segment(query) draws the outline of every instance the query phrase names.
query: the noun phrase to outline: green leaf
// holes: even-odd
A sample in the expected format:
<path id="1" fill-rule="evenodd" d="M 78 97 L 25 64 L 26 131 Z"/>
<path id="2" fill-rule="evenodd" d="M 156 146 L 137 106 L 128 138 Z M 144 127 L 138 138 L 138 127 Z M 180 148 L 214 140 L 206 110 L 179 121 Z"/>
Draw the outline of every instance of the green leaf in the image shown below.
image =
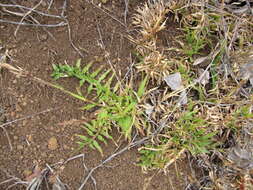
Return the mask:
<path id="1" fill-rule="evenodd" d="M 140 99 L 144 94 L 146 86 L 146 84 L 148 79 L 147 75 L 144 79 L 144 81 L 143 79 L 138 89 L 137 94 Z"/>
<path id="2" fill-rule="evenodd" d="M 83 85 L 85 81 L 85 79 L 81 79 L 79 82 L 79 85 L 80 87 L 83 86 Z"/>
<path id="3" fill-rule="evenodd" d="M 88 104 L 85 106 L 81 107 L 81 110 L 89 110 L 95 107 L 97 105 L 95 104 Z"/>
<path id="4" fill-rule="evenodd" d="M 89 146 L 91 149 L 95 150 L 96 149 L 92 143 L 90 143 Z"/>
<path id="5" fill-rule="evenodd" d="M 131 133 L 133 121 L 133 118 L 130 116 L 127 116 L 123 117 L 119 119 L 118 118 L 118 123 L 122 130 L 126 138 L 131 139 Z"/>
<path id="6" fill-rule="evenodd" d="M 83 135 L 75 135 L 77 136 L 84 141 L 87 142 L 89 138 Z"/>
<path id="7" fill-rule="evenodd" d="M 120 86 L 120 82 L 117 82 L 114 87 L 113 90 L 113 92 L 117 92 Z"/>
<path id="8" fill-rule="evenodd" d="M 81 59 L 78 59 L 76 63 L 76 67 L 79 69 L 81 65 Z"/>
<path id="9" fill-rule="evenodd" d="M 52 65 L 54 71 L 59 71 L 59 69 L 57 65 L 53 64 Z"/>
<path id="10" fill-rule="evenodd" d="M 90 94 L 90 93 L 93 89 L 93 84 L 90 84 L 87 90 L 87 95 Z"/>
<path id="11" fill-rule="evenodd" d="M 212 132 L 207 134 L 203 136 L 202 135 L 202 139 L 206 139 L 204 140 L 209 139 L 211 138 L 217 134 L 216 132 Z"/>
<path id="12" fill-rule="evenodd" d="M 102 68 L 103 67 L 99 67 L 96 71 L 92 72 L 90 76 L 93 78 L 94 78 L 101 72 Z"/>
<path id="13" fill-rule="evenodd" d="M 93 140 L 92 143 L 93 146 L 102 154 L 103 154 L 102 148 L 101 147 L 97 141 Z"/>
<path id="14" fill-rule="evenodd" d="M 90 63 L 82 69 L 82 73 L 84 74 L 88 72 L 90 67 L 92 66 L 92 63 Z"/>
<path id="15" fill-rule="evenodd" d="M 90 128 L 85 128 L 86 132 L 87 130 L 88 135 L 90 135 L 92 137 L 96 136 L 95 135 L 92 130 L 88 129 Z"/>
<path id="16" fill-rule="evenodd" d="M 75 142 L 78 144 L 80 148 L 83 148 L 85 145 L 85 143 L 79 141 Z"/>
<path id="17" fill-rule="evenodd" d="M 112 140 L 113 139 L 111 135 L 109 135 L 108 130 L 102 130 L 101 133 L 103 136 L 107 138 Z"/>
<path id="18" fill-rule="evenodd" d="M 113 73 L 110 78 L 109 78 L 105 84 L 106 87 L 110 88 L 111 86 L 112 81 L 115 76 L 115 74 Z"/>
<path id="19" fill-rule="evenodd" d="M 123 111 L 123 113 L 124 115 L 131 111 L 136 107 L 136 103 L 134 102 L 130 103 Z"/>
<path id="20" fill-rule="evenodd" d="M 100 82 L 104 80 L 111 71 L 110 69 L 108 70 L 101 75 L 98 80 Z"/>
<path id="21" fill-rule="evenodd" d="M 107 144 L 106 140 L 102 137 L 104 136 L 99 135 L 97 136 L 98 140 L 99 140 L 105 143 L 106 144 Z"/>
<path id="22" fill-rule="evenodd" d="M 82 128 L 89 128 L 91 131 L 96 132 L 97 131 L 95 123 L 93 122 L 94 120 L 93 121 L 92 119 L 91 124 L 86 122 L 84 123 L 84 127 Z"/>

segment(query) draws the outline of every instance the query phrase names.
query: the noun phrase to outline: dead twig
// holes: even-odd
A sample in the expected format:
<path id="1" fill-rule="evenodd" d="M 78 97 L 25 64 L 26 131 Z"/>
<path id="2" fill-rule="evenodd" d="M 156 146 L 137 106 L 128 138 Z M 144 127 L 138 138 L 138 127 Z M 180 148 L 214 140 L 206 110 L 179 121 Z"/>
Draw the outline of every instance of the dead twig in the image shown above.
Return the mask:
<path id="1" fill-rule="evenodd" d="M 14 123 L 24 120 L 32 118 L 38 115 L 39 115 L 49 112 L 56 110 L 61 108 L 62 107 L 59 107 L 55 108 L 50 108 L 37 113 L 33 114 L 17 119 L 7 122 L 1 125 L 0 126 L 1 128 L 4 127 L 8 126 Z"/>
<path id="2" fill-rule="evenodd" d="M 22 23 L 26 17 L 30 14 L 31 14 L 31 12 L 40 6 L 43 1 L 44 0 L 39 0 L 41 1 L 30 10 L 26 13 L 24 15 L 20 21 L 20 23 Z M 19 29 L 21 25 L 18 25 L 14 33 L 14 36 L 16 36 Z"/>
<path id="3" fill-rule="evenodd" d="M 53 3 L 53 0 L 50 0 L 47 10 L 49 10 L 51 7 Z"/>
<path id="4" fill-rule="evenodd" d="M 63 17 L 58 15 L 48 14 L 41 11 L 36 10 L 32 8 L 26 7 L 21 5 L 13 4 L 6 4 L 0 3 L 0 7 L 8 7 L 15 8 L 24 9 L 29 11 L 34 12 L 42 16 L 52 17 L 54 18 L 63 19 Z M 24 15 L 23 13 L 22 16 Z"/>
<path id="5" fill-rule="evenodd" d="M 47 29 L 43 27 L 42 29 L 46 32 L 47 32 L 50 37 L 55 41 L 56 41 L 56 40 L 52 33 L 47 30 Z M 29 18 L 33 20 L 36 24 L 42 24 L 40 22 L 31 15 L 28 15 Z M 20 13 L 23 15 L 25 14 L 24 11 L 25 13 L 25 9 L 21 7 L 17 7 L 24 13 Z M 13 3 L 13 0 L 12 1 Z"/>
<path id="6" fill-rule="evenodd" d="M 112 160 L 116 157 L 128 150 L 132 148 L 141 144 L 142 144 L 147 141 L 150 137 L 146 137 L 142 139 L 134 141 L 136 137 L 136 134 L 135 136 L 130 144 L 115 153 L 114 153 L 104 160 L 98 165 L 91 169 L 89 173 L 86 176 L 80 187 L 79 186 L 78 190 L 82 190 L 87 182 L 91 177 L 94 172 L 99 168 L 102 167 L 108 162 Z"/>
<path id="7" fill-rule="evenodd" d="M 67 8 L 67 0 L 64 0 L 63 3 L 62 8 L 61 17 L 65 18 L 63 17 L 65 17 L 65 13 Z M 50 3 L 51 3 L 51 2 L 50 1 Z"/>
<path id="8" fill-rule="evenodd" d="M 74 43 L 73 43 L 71 30 L 70 25 L 67 19 L 65 19 L 66 24 L 67 22 L 68 33 L 68 37 L 71 45 L 76 52 L 83 58 L 84 56 L 80 50 L 78 50 L 80 49 L 76 47 Z M 82 48 L 82 50 L 86 51 L 84 52 L 88 54 L 88 51 Z"/>
<path id="9" fill-rule="evenodd" d="M 116 21 L 124 27 L 127 28 L 127 26 L 122 22 L 110 14 L 106 11 L 100 7 L 96 5 L 92 2 L 88 0 L 85 0 L 85 1 L 93 6 L 97 9 L 101 11 L 105 14 L 112 18 L 112 19 Z"/>
<path id="10" fill-rule="evenodd" d="M 124 0 L 125 4 L 124 18 L 125 24 L 126 26 L 127 24 L 127 18 L 128 12 L 129 0 Z"/>
<path id="11" fill-rule="evenodd" d="M 9 20 L 6 20 L 0 19 L 0 22 L 10 24 L 20 25 L 27 26 L 42 27 L 46 27 L 51 28 L 65 26 L 68 24 L 64 22 L 62 22 L 55 24 L 35 24 L 31 23 L 23 22 L 22 23 Z"/>
<path id="12" fill-rule="evenodd" d="M 9 144 L 10 150 L 11 152 L 13 149 L 13 148 L 9 135 L 7 131 L 4 127 L 0 126 L 1 130 L 2 128 L 5 133 Z"/>
<path id="13" fill-rule="evenodd" d="M 13 24 L 18 25 L 14 33 L 15 37 L 17 34 L 18 29 L 19 31 L 20 26 L 25 26 L 42 27 L 55 41 L 55 39 L 52 34 L 48 31 L 47 32 L 46 28 L 50 28 L 64 26 L 68 23 L 60 22 L 56 24 L 42 24 L 36 19 L 31 15 L 31 13 L 35 13 L 41 16 L 46 17 L 56 18 L 57 19 L 64 20 L 65 18 L 64 14 L 66 7 L 65 3 L 63 4 L 63 8 L 64 10 L 61 15 L 62 16 L 51 14 L 45 13 L 36 9 L 42 2 L 41 0 L 37 5 L 32 8 L 23 6 L 22 5 L 18 5 L 12 0 L 10 1 L 14 4 L 6 4 L 0 3 L 0 6 L 4 12 L 17 16 L 22 17 L 21 21 L 19 22 L 11 21 L 13 20 L 0 19 L 0 22 L 9 24 Z M 6 9 L 9 8 L 16 8 L 22 11 L 23 12 L 10 11 L 12 10 Z M 27 20 L 27 22 L 24 22 L 24 20 Z M 30 18 L 30 20 L 26 19 L 29 18 Z M 29 23 L 32 22 L 34 23 Z"/>
<path id="14" fill-rule="evenodd" d="M 0 169 L 10 178 L 2 182 L 0 182 L 0 186 L 1 185 L 12 182 L 12 181 L 16 181 L 11 185 L 6 188 L 9 189 L 17 185 L 21 184 L 25 186 L 26 186 L 30 183 L 29 182 L 21 180 L 21 179 L 17 177 L 12 175 L 8 172 L 6 170 Z"/>
<path id="15" fill-rule="evenodd" d="M 106 50 L 106 49 L 102 36 L 101 31 L 98 23 L 97 25 L 97 30 L 99 35 L 99 39 L 101 46 L 104 51 L 105 55 L 105 57 L 113 72 L 114 72 L 117 79 L 120 85 L 120 88 L 123 89 L 122 83 L 116 71 L 109 58 L 109 54 Z"/>

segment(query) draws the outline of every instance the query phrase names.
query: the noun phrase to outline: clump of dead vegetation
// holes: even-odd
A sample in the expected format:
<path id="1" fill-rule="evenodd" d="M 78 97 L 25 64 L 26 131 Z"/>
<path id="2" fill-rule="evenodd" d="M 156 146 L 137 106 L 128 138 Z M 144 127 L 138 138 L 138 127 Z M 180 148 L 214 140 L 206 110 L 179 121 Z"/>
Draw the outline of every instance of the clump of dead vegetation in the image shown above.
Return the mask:
<path id="1" fill-rule="evenodd" d="M 166 59 L 161 51 L 157 47 L 156 43 L 157 37 L 157 33 L 165 29 L 166 21 L 166 15 L 169 11 L 168 6 L 167 7 L 163 1 L 157 1 L 154 3 L 151 0 L 138 7 L 135 15 L 134 15 L 132 23 L 137 28 L 138 32 L 137 38 L 131 38 L 137 45 L 136 49 L 138 55 L 141 60 L 137 67 L 139 71 L 143 71 L 149 75 L 153 79 L 160 79 L 163 77 L 163 73 L 169 69 L 169 65 Z"/>
<path id="2" fill-rule="evenodd" d="M 242 134 L 246 125 L 252 125 L 252 115 L 253 61 L 252 44 L 253 46 L 252 2 L 244 1 L 208 1 L 190 1 L 186 3 L 172 1 L 167 4 L 163 1 L 150 1 L 137 10 L 133 23 L 139 32 L 139 36 L 135 39 L 137 55 L 141 57 L 136 65 L 137 70 L 149 76 L 158 87 L 147 96 L 145 106 L 148 119 L 155 123 L 154 130 L 158 130 L 159 134 L 139 150 L 141 154 L 140 164 L 144 169 L 159 168 L 165 169 L 178 159 L 189 153 L 191 160 L 202 168 L 204 176 L 199 180 L 191 181 L 185 189 L 252 189 L 252 172 L 249 166 L 251 162 L 251 153 L 245 144 L 241 146 Z M 183 35 L 175 36 L 178 46 L 157 48 L 158 33 L 166 28 L 166 22 L 168 15 L 173 17 L 180 25 Z M 166 51 L 173 51 L 175 56 L 167 56 Z M 248 132 L 247 138 L 252 138 L 252 133 Z M 247 165 L 247 167 L 234 168 L 234 164 L 236 167 Z M 165 52 L 160 50 L 168 48 Z M 153 10 L 157 14 L 152 14 Z M 164 84 L 168 85 L 164 89 Z"/>

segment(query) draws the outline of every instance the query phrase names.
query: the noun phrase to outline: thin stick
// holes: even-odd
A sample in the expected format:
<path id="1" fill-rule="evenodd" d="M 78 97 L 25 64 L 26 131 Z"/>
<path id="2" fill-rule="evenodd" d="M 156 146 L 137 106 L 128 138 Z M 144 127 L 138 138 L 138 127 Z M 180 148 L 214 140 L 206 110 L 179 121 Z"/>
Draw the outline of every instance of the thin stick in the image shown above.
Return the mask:
<path id="1" fill-rule="evenodd" d="M 11 178 L 6 180 L 2 182 L 0 182 L 0 185 L 2 185 L 6 183 L 8 183 L 16 179 L 12 177 Z"/>
<path id="2" fill-rule="evenodd" d="M 47 30 L 45 30 L 47 29 L 43 27 L 43 30 L 48 33 L 49 37 L 50 36 L 55 42 L 56 40 L 52 33 L 51 33 Z M 41 23 L 32 16 L 33 15 L 28 15 L 28 17 L 32 19 L 36 24 L 40 24 Z M 25 9 L 24 9 L 20 7 L 17 7 L 23 12 L 25 12 Z M 21 14 L 24 15 L 24 13 Z M 13 3 L 13 0 L 12 1 Z"/>
<path id="3" fill-rule="evenodd" d="M 99 36 L 100 41 L 102 46 L 102 48 L 104 51 L 106 56 L 105 56 L 107 61 L 111 68 L 113 72 L 114 72 L 117 79 L 120 85 L 120 88 L 123 89 L 123 88 L 120 78 L 118 76 L 116 71 L 111 62 L 109 58 L 108 59 L 109 55 L 107 51 L 106 50 L 106 49 L 102 36 L 101 31 L 98 23 L 97 25 L 97 29 Z"/>
<path id="4" fill-rule="evenodd" d="M 53 0 L 50 0 L 47 10 L 49 10 L 51 7 L 53 3 Z"/>
<path id="5" fill-rule="evenodd" d="M 124 0 L 125 4 L 124 18 L 125 24 L 126 26 L 127 24 L 127 18 L 128 12 L 129 0 Z"/>
<path id="6" fill-rule="evenodd" d="M 90 171 L 79 188 L 78 190 L 82 190 L 89 179 L 93 173 L 95 171 L 99 168 L 104 166 L 105 164 L 113 159 L 119 155 L 132 148 L 138 145 L 142 144 L 150 138 L 151 137 L 146 137 L 144 138 L 139 140 L 133 141 L 128 145 L 122 149 L 111 155 L 106 159 L 103 161 L 98 165 L 90 170 Z M 134 140 L 136 136 L 132 139 Z"/>
<path id="7" fill-rule="evenodd" d="M 12 175 L 7 172 L 6 170 L 0 169 L 1 170 L 10 178 L 0 183 L 0 185 L 13 181 L 17 181 L 15 183 L 9 186 L 8 186 L 7 190 L 8 189 L 16 185 L 20 184 L 24 185 L 28 185 L 29 183 L 30 182 L 23 181 L 19 178 Z"/>
<path id="8" fill-rule="evenodd" d="M 93 6 L 101 11 L 110 17 L 114 20 L 116 21 L 120 24 L 126 28 L 127 26 L 122 22 L 113 16 L 111 15 L 103 9 L 96 5 L 92 2 L 88 0 L 85 0 L 86 2 L 93 5 Z"/>
<path id="9" fill-rule="evenodd" d="M 67 8 L 67 0 L 64 0 L 62 7 L 62 9 L 61 16 L 64 17 L 65 17 L 65 13 Z"/>
<path id="10" fill-rule="evenodd" d="M 61 108 L 59 107 L 57 108 L 47 109 L 37 113 L 30 115 L 17 119 L 7 122 L 1 125 L 0 126 L 1 128 L 12 124 L 23 120 L 29 119 L 35 116 L 49 112 L 59 109 Z"/>
<path id="11" fill-rule="evenodd" d="M 232 50 L 232 46 L 234 42 L 235 41 L 238 34 L 238 30 L 241 23 L 242 23 L 241 18 L 240 18 L 236 20 L 236 23 L 233 31 L 233 35 L 229 45 L 228 48 L 228 53 L 227 51 L 228 55 L 230 55 L 229 52 L 230 51 Z"/>
<path id="12" fill-rule="evenodd" d="M 15 11 L 10 11 L 4 7 L 2 7 L 2 9 L 5 13 L 6 12 L 10 14 L 14 14 L 12 15 L 23 17 L 24 15 L 24 13 L 14 12 Z"/>
<path id="13" fill-rule="evenodd" d="M 63 19 L 62 16 L 54 15 L 45 13 L 40 11 L 34 10 L 34 9 L 19 5 L 8 4 L 4 4 L 0 3 L 0 7 L 8 7 L 19 8 L 27 10 L 34 12 L 43 16 L 52 17 L 60 19 Z"/>
<path id="14" fill-rule="evenodd" d="M 38 7 L 40 6 L 43 1 L 44 0 L 39 0 L 41 1 L 30 10 L 26 13 L 24 15 L 20 21 L 20 23 L 22 23 L 26 17 L 27 16 L 34 10 Z M 14 36 L 16 36 L 19 29 L 21 25 L 18 25 L 14 33 Z"/>
<path id="15" fill-rule="evenodd" d="M 21 23 L 22 22 L 17 22 L 8 20 L 0 19 L 0 22 L 5 23 L 19 25 L 28 26 L 43 27 L 53 28 L 56 27 L 65 26 L 68 24 L 64 22 L 62 22 L 55 24 L 35 24 L 23 22 Z"/>
<path id="16" fill-rule="evenodd" d="M 182 155 L 182 154 L 186 152 L 186 150 L 184 147 L 176 156 L 167 163 L 166 164 L 164 168 L 163 169 L 164 171 L 172 164 L 179 159 Z"/>
<path id="17" fill-rule="evenodd" d="M 90 177 L 94 185 L 95 189 L 96 190 L 97 190 L 97 184 L 95 178 L 91 175 Z M 84 159 L 84 155 L 83 157 L 83 166 L 86 172 L 89 172 L 89 170 L 85 163 Z"/>
<path id="18" fill-rule="evenodd" d="M 78 54 L 83 58 L 84 56 L 81 51 L 77 48 L 73 42 L 71 33 L 71 29 L 69 23 L 67 19 L 65 19 L 66 25 L 67 23 L 68 33 L 68 37 L 71 45 Z M 88 54 L 88 51 L 84 49 L 82 50 L 86 51 L 84 52 Z"/>
<path id="19" fill-rule="evenodd" d="M 2 128 L 6 135 L 9 145 L 11 152 L 13 149 L 13 147 L 8 133 L 6 129 L 2 126 L 0 126 L 0 128 Z"/>

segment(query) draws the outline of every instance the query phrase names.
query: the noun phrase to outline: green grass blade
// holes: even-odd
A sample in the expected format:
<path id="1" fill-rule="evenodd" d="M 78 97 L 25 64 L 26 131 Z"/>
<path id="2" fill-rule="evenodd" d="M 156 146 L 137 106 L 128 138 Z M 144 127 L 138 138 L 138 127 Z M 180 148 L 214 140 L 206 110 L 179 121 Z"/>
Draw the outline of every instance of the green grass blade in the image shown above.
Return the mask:
<path id="1" fill-rule="evenodd" d="M 148 79 L 148 77 L 147 75 L 144 79 L 144 81 L 143 79 L 138 89 L 137 94 L 140 99 L 144 94 Z"/>

